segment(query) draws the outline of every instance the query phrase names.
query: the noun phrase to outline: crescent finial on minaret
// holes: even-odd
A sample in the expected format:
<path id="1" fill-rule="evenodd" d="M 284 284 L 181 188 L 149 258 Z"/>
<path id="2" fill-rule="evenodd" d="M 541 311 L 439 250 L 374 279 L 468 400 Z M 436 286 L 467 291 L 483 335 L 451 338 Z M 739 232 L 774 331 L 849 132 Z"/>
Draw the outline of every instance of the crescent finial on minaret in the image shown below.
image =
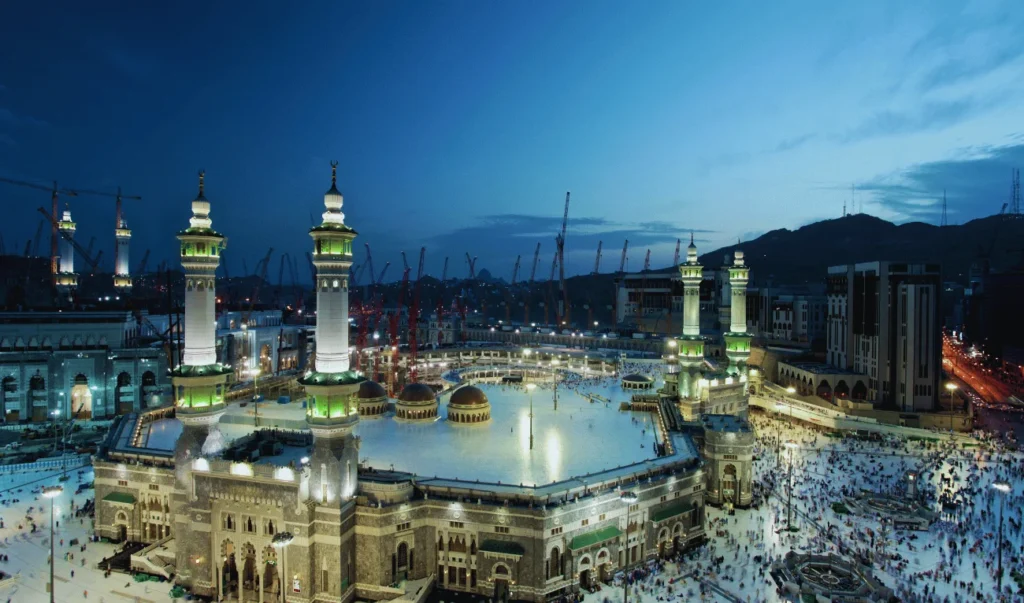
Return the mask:
<path id="1" fill-rule="evenodd" d="M 205 170 L 201 169 L 198 173 L 199 186 L 198 184 L 199 196 L 200 198 L 204 196 L 204 182 Z"/>
<path id="2" fill-rule="evenodd" d="M 338 161 L 335 160 L 330 162 L 332 170 L 332 186 L 336 186 L 336 176 Z"/>

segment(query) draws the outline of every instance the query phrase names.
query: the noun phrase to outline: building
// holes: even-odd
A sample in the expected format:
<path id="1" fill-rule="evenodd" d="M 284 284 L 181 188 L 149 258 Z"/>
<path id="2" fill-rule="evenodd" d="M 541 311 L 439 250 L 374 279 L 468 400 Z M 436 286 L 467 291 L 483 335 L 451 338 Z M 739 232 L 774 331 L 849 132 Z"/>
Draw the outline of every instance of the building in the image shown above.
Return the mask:
<path id="1" fill-rule="evenodd" d="M 116 247 L 114 285 L 115 289 L 126 290 L 132 287 L 129 263 L 129 254 L 131 233 L 124 219 L 119 216 L 119 220 L 115 231 Z M 119 196 L 118 200 L 119 208 L 121 200 Z"/>
<path id="2" fill-rule="evenodd" d="M 357 439 L 353 434 L 363 397 L 379 401 L 381 391 L 349 367 L 347 299 L 353 229 L 345 224 L 334 175 L 321 225 L 313 227 L 318 304 L 315 365 L 298 380 L 307 393 L 304 424 L 252 432 L 226 446 L 220 429 L 226 410 L 224 386 L 232 369 L 216 362 L 215 329 L 209 312 L 215 292 L 212 279 L 225 239 L 213 229 L 201 179 L 189 229 L 179 232 L 186 283 L 184 364 L 173 371 L 174 407 L 127 415 L 115 425 L 95 461 L 96 534 L 117 540 L 132 539 L 152 545 L 132 555 L 136 568 L 174 578 L 194 594 L 224 600 L 327 603 L 398 598 L 406 593 L 395 586 L 404 580 L 436 580 L 436 588 L 503 601 L 512 599 L 542 602 L 610 577 L 617 571 L 704 542 L 704 473 L 697 450 L 689 436 L 664 432 L 663 454 L 644 463 L 539 486 L 464 481 L 360 468 Z M 464 387 L 466 399 L 451 399 L 472 422 L 479 422 L 489 405 Z M 422 402 L 435 403 L 432 389 L 426 388 Z"/>
<path id="3" fill-rule="evenodd" d="M 752 484 L 754 439 L 754 433 L 748 421 L 744 418 L 731 415 L 707 414 L 701 417 L 703 432 L 702 455 L 706 462 L 707 503 L 717 505 L 748 507 L 752 502 Z"/>
<path id="4" fill-rule="evenodd" d="M 160 347 L 138 347 L 138 324 L 130 312 L 0 312 L 0 376 L 3 392 L 4 418 L 5 422 L 44 421 L 52 418 L 55 410 L 61 417 L 106 418 L 157 406 L 166 402 L 168 392 L 166 355 Z"/>
<path id="5" fill-rule="evenodd" d="M 929 411 L 935 409 L 939 393 L 941 365 L 940 300 L 942 289 L 941 269 L 937 264 L 917 264 L 880 261 L 831 267 L 828 271 L 828 306 L 827 363 L 841 370 L 867 375 L 867 399 L 882 409 L 905 411 Z"/>

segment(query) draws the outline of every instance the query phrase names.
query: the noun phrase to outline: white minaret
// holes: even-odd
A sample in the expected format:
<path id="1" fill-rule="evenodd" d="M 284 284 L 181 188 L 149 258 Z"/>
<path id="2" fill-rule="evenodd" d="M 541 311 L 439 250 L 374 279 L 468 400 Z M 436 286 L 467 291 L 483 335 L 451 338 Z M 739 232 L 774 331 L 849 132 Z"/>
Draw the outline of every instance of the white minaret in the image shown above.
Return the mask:
<path id="1" fill-rule="evenodd" d="M 129 266 L 129 252 L 131 233 L 127 226 L 126 222 L 122 217 L 115 232 L 116 240 L 116 252 L 115 265 L 114 286 L 120 288 L 130 288 L 132 285 Z"/>
<path id="2" fill-rule="evenodd" d="M 358 403 L 355 396 L 365 379 L 360 373 L 350 370 L 348 331 L 348 280 L 352 259 L 352 244 L 357 232 L 344 223 L 343 198 L 336 185 L 336 162 L 332 162 L 332 185 L 324 196 L 325 211 L 322 215 L 322 223 L 309 230 L 314 242 L 313 263 L 316 269 L 317 312 L 315 369 L 298 380 L 307 393 L 306 422 L 314 438 L 314 446 L 309 458 L 310 470 L 301 488 L 308 500 L 322 504 L 333 504 L 340 500 L 349 500 L 355 495 L 358 479 L 358 441 L 351 432 L 358 423 Z"/>
<path id="3" fill-rule="evenodd" d="M 746 374 L 746 365 L 750 354 L 751 336 L 747 333 L 746 316 L 746 292 L 749 275 L 749 268 L 745 266 L 743 250 L 735 250 L 733 265 L 729 267 L 729 281 L 731 292 L 731 322 L 729 332 L 725 333 L 723 337 L 726 345 L 726 356 L 730 359 L 729 373 L 742 375 Z"/>
<path id="4" fill-rule="evenodd" d="M 700 285 L 703 279 L 703 267 L 698 260 L 697 248 L 694 243 L 691 233 L 691 241 L 687 249 L 687 261 L 678 267 L 684 287 L 683 318 L 683 337 L 700 337 Z"/>
<path id="5" fill-rule="evenodd" d="M 61 237 L 60 273 L 74 274 L 74 250 L 73 241 L 76 230 L 76 225 L 72 218 L 69 207 L 66 205 L 62 218 L 59 224 L 60 231 L 66 235 Z"/>
<path id="6" fill-rule="evenodd" d="M 349 270 L 352 264 L 352 242 L 356 235 L 354 230 L 344 224 L 343 197 L 336 187 L 336 163 L 332 163 L 332 186 L 324 195 L 325 210 L 322 215 L 323 223 L 310 232 L 315 242 L 313 260 L 317 273 L 317 311 L 315 371 L 322 373 L 341 373 L 350 370 L 349 345 L 349 333 L 348 284 Z"/>
<path id="7" fill-rule="evenodd" d="M 190 227 L 177 235 L 181 245 L 181 262 L 185 273 L 186 287 L 185 295 L 184 364 L 188 366 L 204 366 L 216 364 L 216 341 L 215 332 L 216 306 L 215 273 L 220 261 L 220 252 L 225 246 L 225 238 L 211 228 L 210 203 L 204 196 L 204 172 L 199 173 L 199 194 L 192 204 L 193 215 L 190 219 Z"/>
<path id="8" fill-rule="evenodd" d="M 731 292 L 731 321 L 730 332 L 737 334 L 747 333 L 746 314 L 746 291 L 749 275 L 749 270 L 744 264 L 744 252 L 740 250 L 735 251 L 733 266 L 729 269 L 730 275 L 729 281 Z"/>

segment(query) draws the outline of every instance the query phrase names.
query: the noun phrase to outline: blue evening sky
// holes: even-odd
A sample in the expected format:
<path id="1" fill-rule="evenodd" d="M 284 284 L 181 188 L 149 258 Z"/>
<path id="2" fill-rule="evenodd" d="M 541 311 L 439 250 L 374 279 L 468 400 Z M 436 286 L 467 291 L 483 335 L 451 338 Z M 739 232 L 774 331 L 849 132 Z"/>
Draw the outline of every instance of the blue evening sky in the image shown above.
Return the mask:
<path id="1" fill-rule="evenodd" d="M 205 168 L 215 227 L 230 237 L 226 257 L 233 275 L 253 266 L 269 246 L 299 258 L 303 277 L 311 213 L 318 217 L 329 180 L 329 160 L 337 160 L 348 223 L 360 231 L 358 263 L 369 241 L 378 267 L 427 246 L 427 273 L 439 275 L 444 256 L 451 256 L 450 274 L 466 274 L 465 252 L 479 257 L 478 266 L 508 279 L 517 253 L 526 267 L 537 242 L 542 242 L 539 276 L 548 273 L 566 190 L 573 191 L 567 247 L 569 272 L 590 271 L 598 241 L 604 241 L 603 271 L 616 269 L 624 238 L 631 240 L 630 268 L 637 269 L 649 247 L 656 267 L 669 264 L 676 239 L 694 231 L 704 251 L 771 230 L 839 216 L 855 185 L 858 209 L 892 220 L 937 222 L 943 189 L 947 190 L 951 223 L 995 213 L 1010 194 L 1010 170 L 1024 162 L 1024 13 L 1017 2 L 878 1 L 844 2 L 651 2 L 639 2 L 138 2 L 10 2 L 0 9 L 0 176 L 92 189 L 122 187 L 146 200 L 127 204 L 134 263 L 151 248 L 150 266 L 175 254 L 174 230 L 186 226 L 198 168 Z M 34 235 L 47 194 L 0 184 L 1 230 L 9 253 Z M 71 201 L 82 242 L 94 235 L 112 257 L 113 202 L 83 197 Z"/>

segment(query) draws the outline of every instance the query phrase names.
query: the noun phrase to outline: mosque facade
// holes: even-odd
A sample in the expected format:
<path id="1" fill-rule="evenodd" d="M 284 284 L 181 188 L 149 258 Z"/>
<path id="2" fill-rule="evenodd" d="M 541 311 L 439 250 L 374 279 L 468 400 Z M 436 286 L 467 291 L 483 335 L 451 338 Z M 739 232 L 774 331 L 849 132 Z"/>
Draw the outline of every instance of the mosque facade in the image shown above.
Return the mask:
<path id="1" fill-rule="evenodd" d="M 352 433 L 362 416 L 379 416 L 388 402 L 383 390 L 350 367 L 348 332 L 348 287 L 355 231 L 344 222 L 343 203 L 333 172 L 321 224 L 311 229 L 318 302 L 315 363 L 298 381 L 306 390 L 305 420 L 300 429 L 254 430 L 227 445 L 220 429 L 231 368 L 217 362 L 214 331 L 215 273 L 227 241 L 213 226 L 202 175 L 188 228 L 178 233 L 186 282 L 184 363 L 172 371 L 174 406 L 124 415 L 115 423 L 95 460 L 96 533 L 102 537 L 146 543 L 131 559 L 135 570 L 167 576 L 196 595 L 230 601 L 345 602 L 357 599 L 385 600 L 411 596 L 399 585 L 421 585 L 492 598 L 542 601 L 612 577 L 615 571 L 704 543 L 705 467 L 691 436 L 665 432 L 665 453 L 651 461 L 541 486 L 529 486 L 426 477 L 359 467 L 360 439 Z M 491 420 L 489 400 L 478 389 L 466 384 L 449 398 L 449 415 L 458 415 L 461 431 Z M 397 397 L 396 408 L 406 421 L 433 421 L 438 417 L 435 392 L 410 386 Z M 174 438 L 171 445 L 159 447 L 153 440 L 162 431 Z"/>

